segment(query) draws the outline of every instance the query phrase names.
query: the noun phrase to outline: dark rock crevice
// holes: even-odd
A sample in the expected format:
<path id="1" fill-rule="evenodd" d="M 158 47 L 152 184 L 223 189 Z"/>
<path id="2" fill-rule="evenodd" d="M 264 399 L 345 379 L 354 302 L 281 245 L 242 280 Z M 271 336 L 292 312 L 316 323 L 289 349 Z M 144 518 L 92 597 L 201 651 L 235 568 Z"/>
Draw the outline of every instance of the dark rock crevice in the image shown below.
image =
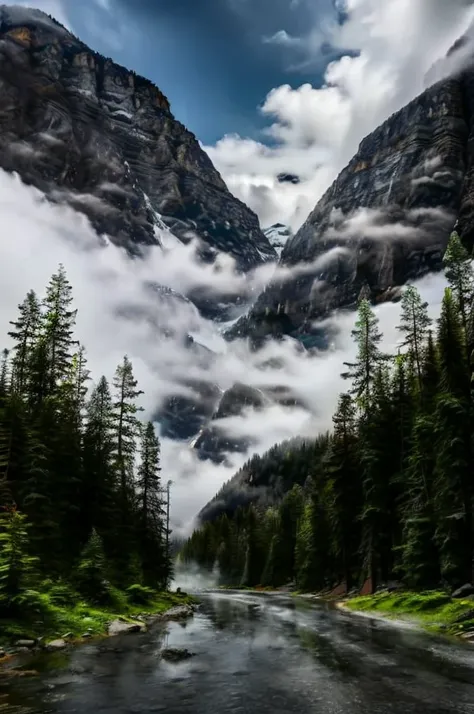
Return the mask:
<path id="1" fill-rule="evenodd" d="M 281 257 L 283 266 L 295 268 L 294 276 L 283 281 L 273 281 L 259 297 L 250 313 L 231 329 L 229 338 L 248 335 L 259 340 L 273 333 L 275 320 L 283 332 L 303 339 L 314 332 L 314 325 L 335 310 L 354 308 L 363 289 L 374 302 L 400 297 L 400 286 L 442 268 L 442 259 L 449 236 L 455 224 L 469 249 L 474 245 L 474 69 L 466 68 L 461 75 L 437 83 L 391 117 L 361 142 L 357 153 L 321 199 L 300 229 L 285 245 Z"/>
<path id="2" fill-rule="evenodd" d="M 0 6 L 0 168 L 18 173 L 24 182 L 42 190 L 50 200 L 69 204 L 86 215 L 98 232 L 109 235 L 113 242 L 138 255 L 141 245 L 158 245 L 155 230 L 159 213 L 165 223 L 179 226 L 176 236 L 183 241 L 190 230 L 206 247 L 232 255 L 239 270 L 250 270 L 268 260 L 276 260 L 276 254 L 259 227 L 257 216 L 229 192 L 222 178 L 194 136 L 172 115 L 168 100 L 152 82 L 96 53 L 41 11 L 18 7 Z"/>

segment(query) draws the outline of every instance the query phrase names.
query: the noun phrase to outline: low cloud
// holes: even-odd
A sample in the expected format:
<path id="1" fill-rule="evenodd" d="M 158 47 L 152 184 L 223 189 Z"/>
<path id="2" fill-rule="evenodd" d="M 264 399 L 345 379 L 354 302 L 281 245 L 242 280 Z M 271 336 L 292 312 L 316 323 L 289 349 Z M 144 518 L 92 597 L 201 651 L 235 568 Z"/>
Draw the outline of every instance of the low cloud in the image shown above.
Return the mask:
<path id="1" fill-rule="evenodd" d="M 313 61 L 321 61 L 322 39 L 343 56 L 328 63 L 321 86 L 306 84 L 296 88 L 285 84 L 270 91 L 259 110 L 270 123 L 261 141 L 235 135 L 225 136 L 213 146 L 204 147 L 234 193 L 256 211 L 264 227 L 279 221 L 298 229 L 323 193 L 356 152 L 360 141 L 393 113 L 423 91 L 429 71 L 467 29 L 474 18 L 474 8 L 469 0 L 384 0 L 346 0 L 339 3 L 339 10 L 347 18 L 343 24 L 334 23 L 321 27 L 320 21 L 303 37 L 293 37 L 283 28 L 266 41 L 284 44 L 287 51 L 293 47 L 299 58 L 302 48 L 306 54 L 306 66 Z M 438 65 L 433 79 L 439 79 L 454 71 L 471 56 L 472 47 L 465 45 L 460 52 Z M 277 177 L 282 171 L 297 174 L 301 180 L 298 185 L 281 184 Z M 271 145 L 265 144 L 268 136 L 272 139 Z"/>
<path id="2" fill-rule="evenodd" d="M 142 403 L 145 418 L 151 418 L 166 395 L 183 392 L 188 379 L 197 379 L 212 383 L 225 391 L 238 381 L 268 393 L 275 385 L 293 396 L 298 406 L 287 407 L 268 399 L 262 411 L 248 410 L 240 416 L 227 419 L 222 425 L 235 437 L 253 436 L 253 450 L 261 453 L 278 441 L 297 436 L 313 436 L 329 427 L 337 396 L 344 385 L 339 375 L 344 361 L 353 358 L 354 350 L 350 334 L 355 316 L 341 313 L 330 320 L 330 326 L 336 330 L 331 350 L 314 357 L 296 348 L 294 340 L 270 343 L 260 352 L 254 353 L 245 341 L 226 342 L 215 323 L 204 319 L 190 302 L 178 294 L 199 280 L 221 289 L 222 273 L 230 280 L 234 280 L 233 272 L 214 273 L 209 266 L 198 265 L 190 247 L 176 244 L 173 249 L 153 248 L 145 260 L 129 258 L 125 252 L 106 241 L 101 242 L 85 217 L 69 207 L 50 204 L 39 191 L 24 185 L 18 178 L 0 171 L 0 207 L 4 236 L 0 246 L 0 333 L 4 338 L 26 292 L 32 288 L 41 293 L 59 262 L 63 262 L 74 289 L 75 303 L 78 309 L 77 334 L 88 350 L 89 365 L 95 378 L 105 373 L 110 378 L 125 352 L 130 356 L 141 387 L 145 392 Z M 226 466 L 200 461 L 187 443 L 163 439 L 163 479 L 173 479 L 172 521 L 176 533 L 186 533 L 198 511 L 249 457 L 251 453 L 229 454 Z M 388 304 L 377 307 L 389 348 L 396 343 L 399 306 Z M 422 281 L 423 294 L 437 311 L 443 285 L 443 276 L 433 276 Z M 196 354 L 183 338 L 188 334 L 211 350 Z M 154 283 L 165 285 L 177 291 L 164 294 L 151 287 Z"/>

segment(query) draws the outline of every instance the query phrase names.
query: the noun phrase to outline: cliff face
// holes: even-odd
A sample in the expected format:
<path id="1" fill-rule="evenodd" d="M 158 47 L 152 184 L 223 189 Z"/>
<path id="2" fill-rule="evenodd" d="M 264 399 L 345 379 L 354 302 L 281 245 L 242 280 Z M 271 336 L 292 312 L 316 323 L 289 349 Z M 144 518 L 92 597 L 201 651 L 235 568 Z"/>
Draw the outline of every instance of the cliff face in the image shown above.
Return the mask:
<path id="1" fill-rule="evenodd" d="M 166 225 L 183 242 L 189 241 L 191 231 L 203 241 L 203 257 L 211 260 L 217 250 L 232 254 L 241 270 L 247 270 L 277 256 L 260 229 L 256 215 L 241 202 L 231 195 L 221 177 L 193 135 L 173 117 L 168 100 L 154 84 L 94 52 L 42 12 L 18 7 L 0 6 L 0 168 L 16 171 L 24 181 L 41 189 L 53 200 L 67 202 L 88 216 L 95 228 L 132 252 L 139 252 L 139 246 L 156 244 L 155 225 Z"/>
<path id="2" fill-rule="evenodd" d="M 286 243 L 281 256 L 281 265 L 292 268 L 292 276 L 284 281 L 273 281 L 259 298 L 249 316 L 239 322 L 230 335 L 249 334 L 258 337 L 281 333 L 294 334 L 307 344 L 318 343 L 320 337 L 312 324 L 335 309 L 355 306 L 361 293 L 376 302 L 398 296 L 400 285 L 441 267 L 443 254 L 450 233 L 456 222 L 459 232 L 469 246 L 474 245 L 474 131 L 474 70 L 468 69 L 460 76 L 437 83 L 388 120 L 361 143 L 358 152 L 322 198 L 299 231 Z"/>

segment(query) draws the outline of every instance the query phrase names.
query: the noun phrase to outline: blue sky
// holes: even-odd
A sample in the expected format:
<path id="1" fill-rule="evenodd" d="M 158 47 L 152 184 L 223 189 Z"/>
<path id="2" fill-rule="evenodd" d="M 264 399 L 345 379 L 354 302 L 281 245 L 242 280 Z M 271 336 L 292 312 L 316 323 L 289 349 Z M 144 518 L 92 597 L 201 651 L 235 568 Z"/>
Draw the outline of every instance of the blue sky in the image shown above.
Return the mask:
<path id="1" fill-rule="evenodd" d="M 83 0 L 83 2 L 64 2 L 70 21 L 81 39 L 123 64 L 154 80 L 171 101 L 173 112 L 184 123 L 206 144 L 213 143 L 227 132 L 256 137 L 264 122 L 256 109 L 271 88 L 287 83 L 296 88 L 304 82 L 319 84 L 329 56 L 313 54 L 308 64 L 306 50 L 297 39 L 305 36 L 309 29 L 338 17 L 332 0 L 112 0 L 102 2 L 103 10 L 97 0 Z M 283 42 L 267 41 L 278 33 Z M 134 32 L 127 40 L 126 28 L 133 28 Z"/>
<path id="2" fill-rule="evenodd" d="M 232 192 L 257 213 L 263 228 L 280 221 L 297 230 L 335 178 L 356 152 L 360 141 L 391 115 L 423 90 L 426 73 L 474 20 L 474 0 L 3 0 L 10 4 L 30 4 L 51 14 L 73 30 L 86 44 L 154 81 L 169 98 L 174 115 L 195 133 Z M 296 174 L 301 180 L 296 184 L 279 182 L 281 173 Z"/>

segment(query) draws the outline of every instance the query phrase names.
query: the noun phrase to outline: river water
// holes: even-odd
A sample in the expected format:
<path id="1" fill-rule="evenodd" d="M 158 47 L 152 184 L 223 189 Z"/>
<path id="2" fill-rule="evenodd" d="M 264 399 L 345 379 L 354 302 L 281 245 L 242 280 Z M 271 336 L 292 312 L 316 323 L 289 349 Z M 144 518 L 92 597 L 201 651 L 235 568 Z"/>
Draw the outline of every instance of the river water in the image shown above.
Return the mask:
<path id="1" fill-rule="evenodd" d="M 39 670 L 41 676 L 12 680 L 0 690 L 0 712 L 9 714 L 44 713 L 107 714 L 249 714 L 447 714 L 474 713 L 474 646 L 431 636 L 409 627 L 398 627 L 379 620 L 350 615 L 320 603 L 310 603 L 282 595 L 221 592 L 202 594 L 200 607 L 194 618 L 182 624 L 170 623 L 143 634 L 112 638 L 75 648 L 66 655 L 44 655 L 25 666 Z M 197 655 L 186 662 L 172 665 L 160 659 L 159 652 L 162 646 L 186 647 Z"/>

